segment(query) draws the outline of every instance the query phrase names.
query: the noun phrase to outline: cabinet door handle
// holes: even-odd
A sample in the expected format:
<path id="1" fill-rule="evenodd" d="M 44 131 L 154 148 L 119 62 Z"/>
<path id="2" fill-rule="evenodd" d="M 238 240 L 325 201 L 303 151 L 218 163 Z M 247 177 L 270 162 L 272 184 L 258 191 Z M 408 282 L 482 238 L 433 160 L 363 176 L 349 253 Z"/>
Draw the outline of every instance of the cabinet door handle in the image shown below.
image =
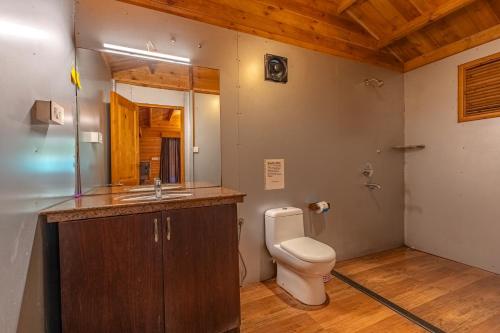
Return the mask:
<path id="1" fill-rule="evenodd" d="M 171 238 L 171 218 L 169 217 L 167 217 L 167 240 L 170 240 Z"/>
<path id="2" fill-rule="evenodd" d="M 156 217 L 154 220 L 154 239 L 155 243 L 158 243 L 159 239 L 158 223 L 158 219 Z"/>

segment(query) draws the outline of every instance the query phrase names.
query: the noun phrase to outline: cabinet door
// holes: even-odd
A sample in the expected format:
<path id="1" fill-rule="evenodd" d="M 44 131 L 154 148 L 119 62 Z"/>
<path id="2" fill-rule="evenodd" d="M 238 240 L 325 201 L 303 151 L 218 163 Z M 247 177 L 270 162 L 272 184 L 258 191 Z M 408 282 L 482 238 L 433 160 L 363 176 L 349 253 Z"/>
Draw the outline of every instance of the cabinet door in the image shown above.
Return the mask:
<path id="1" fill-rule="evenodd" d="M 68 222 L 59 224 L 62 319 L 63 333 L 108 333 L 121 332 L 155 333 L 164 332 L 162 260 L 161 213 L 154 213 Z"/>
<path id="2" fill-rule="evenodd" d="M 166 332 L 172 333 L 205 332 L 225 332 L 239 328 L 240 318 L 237 225 L 236 205 L 223 205 L 217 206 L 169 211 L 164 213 L 164 225 L 166 229 L 164 234 L 165 308 L 165 320 Z"/>

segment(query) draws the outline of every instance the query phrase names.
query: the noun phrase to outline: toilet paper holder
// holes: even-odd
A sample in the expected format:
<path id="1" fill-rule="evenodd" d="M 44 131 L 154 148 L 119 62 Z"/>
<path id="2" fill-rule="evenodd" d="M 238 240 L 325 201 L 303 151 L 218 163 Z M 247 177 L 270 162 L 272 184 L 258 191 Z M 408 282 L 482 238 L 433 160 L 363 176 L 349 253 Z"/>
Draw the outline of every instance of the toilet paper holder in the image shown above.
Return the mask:
<path id="1" fill-rule="evenodd" d="M 318 214 L 324 213 L 328 211 L 331 207 L 331 204 L 328 202 L 324 201 L 320 201 L 320 202 L 311 203 L 308 205 L 309 209 L 313 211 Z"/>

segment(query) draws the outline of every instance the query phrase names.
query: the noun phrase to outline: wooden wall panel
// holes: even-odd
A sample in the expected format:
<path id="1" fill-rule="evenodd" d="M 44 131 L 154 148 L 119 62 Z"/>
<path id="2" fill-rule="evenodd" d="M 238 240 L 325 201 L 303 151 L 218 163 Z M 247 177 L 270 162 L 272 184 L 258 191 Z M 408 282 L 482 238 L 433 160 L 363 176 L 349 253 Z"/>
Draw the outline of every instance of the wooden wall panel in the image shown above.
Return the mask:
<path id="1" fill-rule="evenodd" d="M 215 94 L 220 94 L 219 70 L 210 68 L 194 66 L 192 69 L 193 81 L 193 90 L 196 92 Z"/>
<path id="2" fill-rule="evenodd" d="M 150 178 L 148 183 L 154 180 L 155 177 L 159 177 L 160 165 L 159 159 L 161 152 L 161 143 L 162 137 L 172 137 L 181 138 L 181 111 L 178 110 L 174 112 L 169 121 L 165 119 L 168 109 L 161 110 L 156 108 L 151 113 L 152 115 L 150 127 L 141 127 L 139 143 L 140 147 L 140 161 L 150 161 Z M 147 108 L 142 108 L 141 113 L 149 112 Z"/>

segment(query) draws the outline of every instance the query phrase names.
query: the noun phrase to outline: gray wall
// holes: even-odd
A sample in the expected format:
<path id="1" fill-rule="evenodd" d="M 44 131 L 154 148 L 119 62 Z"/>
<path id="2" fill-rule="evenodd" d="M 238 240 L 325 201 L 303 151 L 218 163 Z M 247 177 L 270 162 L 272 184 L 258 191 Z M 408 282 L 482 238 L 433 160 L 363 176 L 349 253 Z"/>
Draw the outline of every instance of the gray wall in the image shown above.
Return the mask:
<path id="1" fill-rule="evenodd" d="M 77 11 L 77 46 L 99 48 L 104 41 L 143 49 L 149 38 L 162 52 L 191 57 L 194 64 L 221 69 L 221 135 L 223 185 L 238 189 L 248 194 L 246 202 L 239 207 L 239 215 L 245 219 L 241 243 L 241 250 L 249 269 L 247 281 L 257 281 L 272 276 L 273 268 L 264 245 L 264 210 L 289 204 L 306 209 L 308 201 L 327 200 L 333 203 L 333 210 L 325 216 L 312 215 L 306 210 L 305 216 L 307 233 L 335 248 L 339 258 L 343 259 L 398 246 L 403 244 L 403 154 L 390 150 L 391 145 L 403 144 L 403 78 L 402 74 L 329 56 L 256 37 L 117 2 L 103 2 L 96 0 L 80 0 Z M 270 83 L 263 80 L 263 57 L 266 52 L 287 56 L 290 64 L 290 77 L 287 85 Z M 263 176 L 263 162 L 264 158 L 286 158 L 286 190 L 264 191 Z M 374 181 L 382 183 L 383 191 L 371 192 L 361 185 L 365 181 L 359 173 L 367 161 L 372 162 L 376 170 Z M 374 76 L 385 81 L 384 87 L 377 89 L 364 86 L 363 79 Z M 170 43 L 170 35 L 176 36 L 175 46 Z M 203 48 L 196 47 L 200 41 Z"/>
<path id="2" fill-rule="evenodd" d="M 266 279 L 274 273 L 264 243 L 264 231 L 263 216 L 266 209 L 289 205 L 302 208 L 305 212 L 306 233 L 334 247 L 340 260 L 403 245 L 403 192 L 402 154 L 390 150 L 391 146 L 403 142 L 403 124 L 402 75 L 374 67 L 336 58 L 247 35 L 240 35 L 238 52 L 240 57 L 239 128 L 239 164 L 240 190 L 247 193 L 246 203 L 240 207 L 239 213 L 246 220 L 241 246 L 249 268 L 248 281 Z M 272 53 L 288 57 L 290 79 L 286 85 L 264 81 L 262 66 L 264 53 Z M 269 158 L 285 158 L 285 190 L 265 191 L 263 183 L 263 160 Z M 369 160 L 375 167 L 374 181 L 383 185 L 383 191 L 371 192 L 362 185 L 365 180 L 360 171 Z M 310 214 L 306 204 L 325 199 L 333 204 L 332 211 L 322 216 Z M 364 86 L 363 79 L 376 77 L 385 81 L 384 87 L 379 89 Z"/>
<path id="3" fill-rule="evenodd" d="M 495 272 L 500 274 L 500 244 L 498 240 L 500 233 L 500 210 L 498 200 L 500 196 L 500 118 L 496 118 L 462 123 L 457 123 L 457 65 L 495 53 L 500 50 L 500 40 L 496 40 L 405 74 L 405 98 L 406 112 L 405 123 L 407 144 L 422 143 L 427 145 L 426 150 L 406 153 L 405 182 L 406 203 L 405 218 L 406 241 L 408 245 L 427 252 Z"/>
<path id="4" fill-rule="evenodd" d="M 111 75 L 108 68 L 99 53 L 90 50 L 78 49 L 76 51 L 78 69 L 81 77 L 82 89 L 78 91 L 79 123 L 80 132 L 101 132 L 103 135 L 103 144 L 80 142 L 80 168 L 82 191 L 84 192 L 94 187 L 104 185 L 110 183 L 108 167 L 110 162 L 108 156 L 109 147 L 107 143 L 109 140 L 109 119 L 107 110 L 109 101 L 109 95 L 111 88 Z"/>
<path id="5" fill-rule="evenodd" d="M 221 186 L 221 159 L 220 136 L 220 96 L 200 93 L 194 93 L 194 145 L 199 148 L 199 153 L 193 153 L 194 179 L 195 182 L 201 182 L 209 186 Z"/>
<path id="6" fill-rule="evenodd" d="M 2 0 L 0 4 L 0 22 L 25 26 L 11 29 L 15 35 L 27 30 L 29 35 L 19 36 L 7 34 L 5 30 L 0 31 L 0 97 L 1 104 L 0 119 L 2 126 L 0 132 L 0 258 L 0 331 L 5 333 L 22 332 L 42 332 L 44 324 L 42 263 L 41 258 L 42 244 L 40 230 L 37 226 L 37 211 L 57 202 L 74 193 L 74 159 L 75 147 L 73 114 L 75 107 L 75 91 L 69 80 L 69 75 L 74 59 L 74 50 L 72 38 L 72 23 L 73 2 L 68 0 L 35 0 L 13 1 Z M 53 100 L 65 108 L 65 126 L 31 125 L 30 109 L 36 99 Z"/>

